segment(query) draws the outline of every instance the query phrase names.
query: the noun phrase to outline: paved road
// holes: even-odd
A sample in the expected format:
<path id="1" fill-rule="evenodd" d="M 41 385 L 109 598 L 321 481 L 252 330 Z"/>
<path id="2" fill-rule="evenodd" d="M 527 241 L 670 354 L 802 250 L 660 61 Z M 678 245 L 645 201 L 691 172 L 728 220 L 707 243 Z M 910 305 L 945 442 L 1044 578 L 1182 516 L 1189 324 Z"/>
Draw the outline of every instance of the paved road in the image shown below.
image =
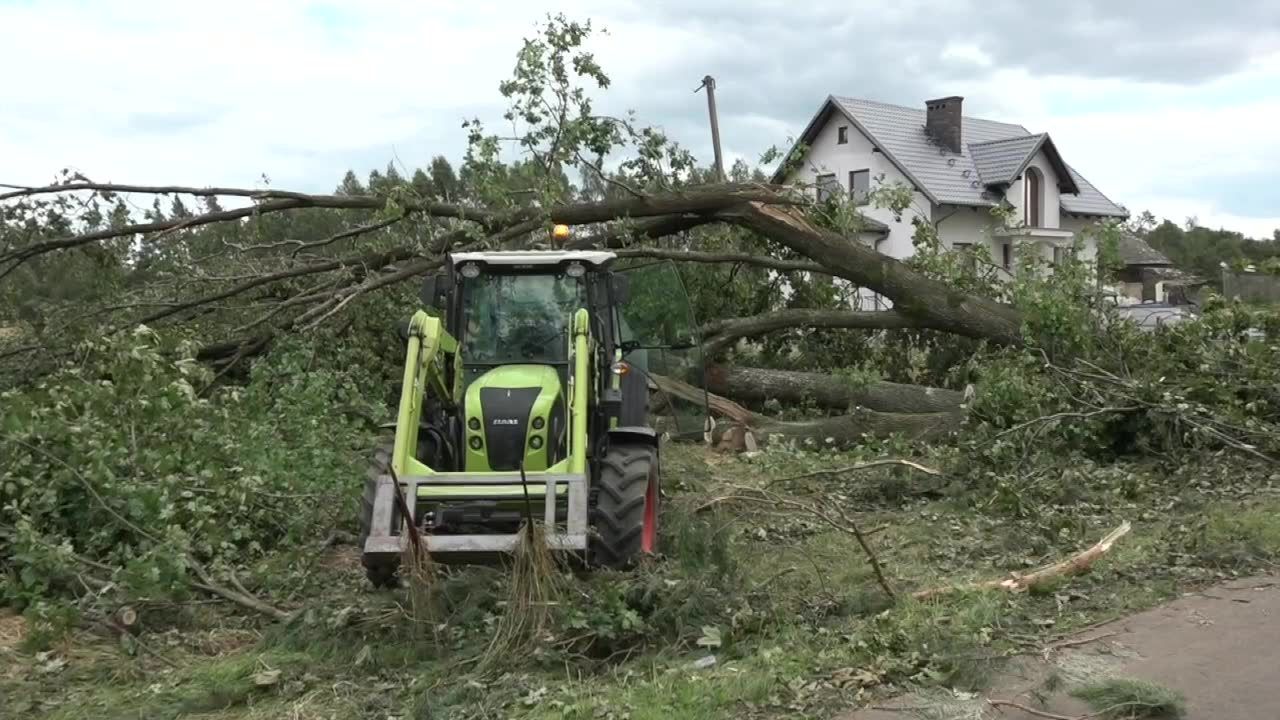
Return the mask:
<path id="1" fill-rule="evenodd" d="M 1071 681 L 1081 682 L 1112 677 L 1143 678 L 1183 692 L 1187 698 L 1188 720 L 1271 720 L 1280 718 L 1280 576 L 1234 581 L 1181 599 L 1081 635 L 1080 639 L 1099 638 L 1058 652 L 1047 662 L 1026 662 L 999 680 L 987 697 L 1014 700 L 1058 715 L 1075 716 L 1087 713 L 1090 709 L 1064 693 L 1052 697 L 1041 707 L 1025 693 L 1055 667 Z M 929 718 L 976 717 L 1000 718 L 1004 720 L 1034 720 L 1035 716 L 1008 709 L 996 714 L 981 697 L 966 702 L 933 696 L 925 698 L 904 697 L 892 705 L 935 708 Z M 900 720 L 920 713 L 865 710 L 846 716 L 844 720 Z"/>

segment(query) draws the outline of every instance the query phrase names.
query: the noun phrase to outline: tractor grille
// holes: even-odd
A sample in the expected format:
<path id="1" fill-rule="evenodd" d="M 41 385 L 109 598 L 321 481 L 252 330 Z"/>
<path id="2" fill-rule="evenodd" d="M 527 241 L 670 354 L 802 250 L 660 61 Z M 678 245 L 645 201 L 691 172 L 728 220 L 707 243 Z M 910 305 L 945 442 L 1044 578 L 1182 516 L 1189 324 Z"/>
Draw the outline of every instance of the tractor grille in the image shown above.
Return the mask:
<path id="1" fill-rule="evenodd" d="M 518 469 L 525 453 L 526 439 L 532 408 L 542 388 L 484 388 L 480 389 L 481 412 L 484 419 L 487 454 L 490 468 L 495 471 L 510 471 Z"/>

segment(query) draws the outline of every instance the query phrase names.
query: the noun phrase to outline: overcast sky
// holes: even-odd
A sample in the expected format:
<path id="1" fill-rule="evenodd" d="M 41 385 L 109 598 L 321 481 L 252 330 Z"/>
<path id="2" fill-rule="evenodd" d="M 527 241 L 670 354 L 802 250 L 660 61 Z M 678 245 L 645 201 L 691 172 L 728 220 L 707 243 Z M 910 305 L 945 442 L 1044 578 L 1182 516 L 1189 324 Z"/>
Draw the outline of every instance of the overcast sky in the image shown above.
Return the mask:
<path id="1" fill-rule="evenodd" d="M 332 190 L 348 167 L 362 173 L 393 161 L 411 169 L 442 153 L 457 162 L 463 149 L 462 118 L 477 116 L 499 124 L 502 107 L 495 86 L 508 75 L 520 41 L 550 9 L 592 21 L 609 30 L 594 46 L 614 85 L 598 106 L 613 113 L 634 110 L 642 121 L 660 126 L 709 163 L 704 96 L 691 93 L 705 73 L 717 77 L 723 143 L 728 157 L 757 158 L 764 149 L 797 134 L 829 93 L 918 106 L 932 96 L 963 95 L 966 114 L 1024 124 L 1031 132 L 1049 131 L 1065 158 L 1110 197 L 1130 208 L 1269 238 L 1280 225 L 1280 0 L 1076 0 L 1060 3 L 1002 0 L 783 1 L 775 0 L 568 0 L 551 5 L 523 0 L 305 2 L 301 0 L 186 2 L 179 0 L 0 0 L 0 183 L 42 183 L 67 166 L 96 179 L 123 182 L 252 185 L 266 175 L 274 186 L 307 190 Z"/>

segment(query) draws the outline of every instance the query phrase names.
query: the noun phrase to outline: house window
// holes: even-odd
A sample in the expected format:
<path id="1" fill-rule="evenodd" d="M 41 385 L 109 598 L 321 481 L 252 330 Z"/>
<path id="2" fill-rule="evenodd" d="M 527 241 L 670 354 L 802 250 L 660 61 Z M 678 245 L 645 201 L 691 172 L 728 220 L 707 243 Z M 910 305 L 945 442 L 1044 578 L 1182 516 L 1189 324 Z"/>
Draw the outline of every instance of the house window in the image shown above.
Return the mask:
<path id="1" fill-rule="evenodd" d="M 1055 246 L 1052 248 L 1053 256 L 1053 265 L 1057 266 L 1070 259 L 1073 254 L 1071 248 L 1059 246 Z"/>
<path id="2" fill-rule="evenodd" d="M 1002 266 L 1007 271 L 1012 271 L 1012 247 L 1010 243 L 1005 243 L 1001 245 L 1002 255 Z"/>
<path id="3" fill-rule="evenodd" d="M 826 201 L 835 195 L 839 190 L 839 185 L 835 174 L 819 174 L 816 179 L 817 200 L 820 202 Z"/>
<path id="4" fill-rule="evenodd" d="M 870 175 L 868 169 L 849 171 L 849 186 L 850 196 L 853 202 L 858 205 L 865 204 L 869 201 L 869 188 Z"/>
<path id="5" fill-rule="evenodd" d="M 1024 210 L 1027 227 L 1043 227 L 1043 176 L 1037 168 L 1029 167 L 1024 174 Z"/>
<path id="6" fill-rule="evenodd" d="M 848 140 L 848 126 L 840 126 L 837 130 L 837 144 L 847 144 Z"/>

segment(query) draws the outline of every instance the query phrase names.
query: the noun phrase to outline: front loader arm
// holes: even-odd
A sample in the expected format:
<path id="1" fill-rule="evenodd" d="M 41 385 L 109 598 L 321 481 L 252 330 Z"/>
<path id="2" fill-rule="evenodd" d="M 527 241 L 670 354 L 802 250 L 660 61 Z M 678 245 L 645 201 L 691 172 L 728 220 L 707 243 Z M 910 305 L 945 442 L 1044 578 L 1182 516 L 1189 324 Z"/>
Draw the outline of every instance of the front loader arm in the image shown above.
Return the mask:
<path id="1" fill-rule="evenodd" d="M 419 426 L 428 391 L 448 407 L 453 406 L 460 395 L 462 382 L 461 361 L 457 340 L 446 331 L 440 319 L 418 310 L 410 320 L 408 344 L 392 460 L 392 468 L 398 476 L 433 474 L 438 470 L 428 467 L 416 459 Z"/>
<path id="2" fill-rule="evenodd" d="M 569 440 L 569 472 L 574 473 L 585 473 L 588 448 L 588 391 L 591 386 L 591 341 L 589 315 L 585 309 L 579 309 L 573 316 L 572 324 L 571 355 L 573 362 L 570 383 L 571 392 L 570 403 L 571 410 Z"/>

